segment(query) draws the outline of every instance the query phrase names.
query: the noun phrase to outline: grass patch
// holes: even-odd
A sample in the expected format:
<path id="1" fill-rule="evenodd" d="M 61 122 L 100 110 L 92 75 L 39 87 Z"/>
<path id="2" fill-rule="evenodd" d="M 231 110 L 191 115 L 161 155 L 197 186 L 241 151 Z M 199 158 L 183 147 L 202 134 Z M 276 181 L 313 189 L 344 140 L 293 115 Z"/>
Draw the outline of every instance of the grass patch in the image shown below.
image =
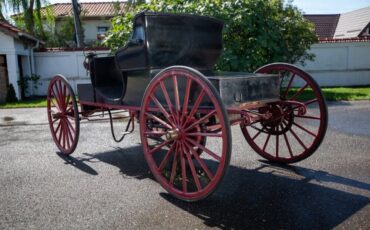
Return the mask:
<path id="1" fill-rule="evenodd" d="M 16 102 L 10 103 L 0 104 L 0 108 L 2 109 L 21 108 L 31 108 L 46 107 L 47 103 L 47 102 L 46 98 L 34 98 L 32 99 L 28 99 Z"/>
<path id="2" fill-rule="evenodd" d="M 368 87 L 333 87 L 321 88 L 326 100 L 329 101 L 339 101 L 343 100 L 347 101 L 362 100 L 370 100 L 370 86 Z M 306 100 L 314 98 L 313 94 L 312 89 L 307 89 L 303 91 L 299 97 L 299 99 L 304 100 Z M 292 96 L 298 89 L 293 89 L 289 92 L 288 96 Z"/>
<path id="3" fill-rule="evenodd" d="M 321 88 L 327 101 L 339 101 L 344 100 L 348 101 L 359 100 L 370 100 L 370 86 L 366 87 L 339 87 Z M 0 109 L 17 108 L 31 108 L 46 107 L 47 103 L 46 98 L 32 98 L 34 99 L 29 99 L 17 102 L 11 103 L 0 104 Z M 303 100 L 308 99 L 313 99 L 313 94 L 311 88 L 303 91 L 299 98 L 299 99 Z M 289 94 L 289 96 L 293 94 L 295 90 L 293 89 Z"/>

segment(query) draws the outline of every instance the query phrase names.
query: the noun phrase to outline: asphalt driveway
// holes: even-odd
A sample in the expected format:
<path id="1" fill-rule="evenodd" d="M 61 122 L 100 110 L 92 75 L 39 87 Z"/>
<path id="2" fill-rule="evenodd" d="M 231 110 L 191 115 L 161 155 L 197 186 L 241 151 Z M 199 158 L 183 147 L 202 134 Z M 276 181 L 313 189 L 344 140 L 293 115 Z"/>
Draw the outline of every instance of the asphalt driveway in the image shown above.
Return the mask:
<path id="1" fill-rule="evenodd" d="M 370 101 L 349 103 L 345 102 L 333 103 L 329 105 L 329 128 L 324 142 L 314 155 L 302 162 L 287 166 L 269 164 L 252 151 L 244 140 L 238 127 L 233 127 L 233 152 L 231 164 L 220 188 L 210 197 L 203 201 L 195 203 L 186 203 L 173 198 L 165 192 L 150 174 L 142 152 L 138 130 L 119 145 L 111 139 L 108 122 L 81 123 L 80 142 L 71 158 L 59 155 L 53 142 L 48 128 L 45 109 L 22 109 L 0 110 L 0 229 L 206 229 L 210 228 L 233 229 L 329 229 L 333 228 L 354 229 L 370 229 Z"/>

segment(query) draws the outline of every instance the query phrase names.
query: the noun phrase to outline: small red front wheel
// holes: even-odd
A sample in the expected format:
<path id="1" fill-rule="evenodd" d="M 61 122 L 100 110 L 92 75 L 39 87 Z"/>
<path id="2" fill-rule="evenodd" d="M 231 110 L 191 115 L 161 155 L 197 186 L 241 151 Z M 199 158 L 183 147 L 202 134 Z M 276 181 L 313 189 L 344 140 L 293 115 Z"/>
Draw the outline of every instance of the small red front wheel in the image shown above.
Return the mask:
<path id="1" fill-rule="evenodd" d="M 231 134 L 227 114 L 219 95 L 214 87 L 202 74 L 195 70 L 187 67 L 174 66 L 166 69 L 157 74 L 148 85 L 143 98 L 140 115 L 140 133 L 145 157 L 151 171 L 158 182 L 171 194 L 180 199 L 188 201 L 196 201 L 207 197 L 215 190 L 222 179 L 230 160 L 231 148 Z"/>
<path id="2" fill-rule="evenodd" d="M 259 68 L 255 73 L 267 73 L 279 74 L 281 83 L 280 88 L 280 102 L 272 103 L 265 107 L 259 109 L 255 112 L 272 114 L 271 119 L 258 122 L 247 126 L 241 125 L 242 131 L 246 140 L 249 144 L 258 154 L 267 159 L 274 162 L 287 163 L 292 163 L 300 161 L 312 155 L 320 145 L 325 135 L 328 122 L 328 115 L 326 103 L 320 88 L 313 78 L 307 73 L 293 65 L 282 63 L 274 63 Z"/>
<path id="3" fill-rule="evenodd" d="M 80 124 L 78 108 L 77 103 L 74 92 L 68 82 L 62 75 L 57 75 L 53 77 L 49 85 L 47 93 L 47 112 L 49 125 L 53 139 L 58 148 L 63 154 L 68 155 L 72 153 L 75 149 L 77 145 L 79 136 L 79 124 Z"/>

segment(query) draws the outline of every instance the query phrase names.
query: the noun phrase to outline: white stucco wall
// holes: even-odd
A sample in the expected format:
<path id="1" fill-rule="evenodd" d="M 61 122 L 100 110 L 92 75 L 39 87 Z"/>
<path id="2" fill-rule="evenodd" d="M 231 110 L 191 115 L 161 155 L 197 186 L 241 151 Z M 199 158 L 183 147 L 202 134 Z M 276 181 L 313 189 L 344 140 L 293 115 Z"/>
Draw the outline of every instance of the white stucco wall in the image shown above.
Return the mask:
<path id="1" fill-rule="evenodd" d="M 46 95 L 48 85 L 53 76 L 60 74 L 66 77 L 71 85 L 74 91 L 76 91 L 77 84 L 82 83 L 89 83 L 90 79 L 83 67 L 83 63 L 84 57 L 83 51 L 56 51 L 50 52 L 35 52 L 34 56 L 35 58 L 36 74 L 40 75 L 41 79 L 40 82 L 41 84 L 37 90 L 36 94 L 41 95 Z M 102 55 L 107 55 L 110 51 L 96 51 L 97 54 Z"/>
<path id="2" fill-rule="evenodd" d="M 5 54 L 6 56 L 8 76 L 10 84 L 13 84 L 16 94 L 17 98 L 19 99 L 21 94 L 21 90 L 17 82 L 20 78 L 20 72 L 18 62 L 18 56 L 21 56 L 21 63 L 23 71 L 23 76 L 31 75 L 31 60 L 30 55 L 31 45 L 27 44 L 25 46 L 24 42 L 0 31 L 0 54 Z M 29 87 L 29 93 L 33 94 L 31 84 Z"/>
<path id="3" fill-rule="evenodd" d="M 16 52 L 14 41 L 13 37 L 4 33 L 0 31 L 0 54 L 4 54 L 6 55 L 7 67 L 9 82 L 11 84 L 13 84 L 17 97 L 20 98 L 20 90 L 19 90 L 17 82 L 18 78 L 18 68 Z"/>
<path id="4" fill-rule="evenodd" d="M 342 43 L 324 43 L 316 44 L 311 47 L 311 52 L 316 55 L 315 62 L 307 61 L 303 69 L 311 74 L 321 86 L 351 86 L 370 85 L 370 42 L 344 42 Z"/>

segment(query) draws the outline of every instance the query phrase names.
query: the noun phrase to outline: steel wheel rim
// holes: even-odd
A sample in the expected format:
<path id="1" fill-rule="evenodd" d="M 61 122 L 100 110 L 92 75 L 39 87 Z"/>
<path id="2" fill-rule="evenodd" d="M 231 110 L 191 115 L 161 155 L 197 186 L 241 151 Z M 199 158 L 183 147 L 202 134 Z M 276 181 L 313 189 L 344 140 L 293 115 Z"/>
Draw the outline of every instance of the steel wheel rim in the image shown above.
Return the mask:
<path id="1" fill-rule="evenodd" d="M 65 78 L 61 76 L 57 75 L 51 81 L 48 88 L 47 101 L 47 110 L 49 125 L 52 135 L 54 141 L 58 148 L 63 154 L 68 155 L 72 153 L 76 148 L 79 136 L 79 119 L 77 103 L 75 97 L 74 93 L 72 89 Z"/>
<path id="2" fill-rule="evenodd" d="M 171 138 L 164 140 L 158 146 L 162 145 L 167 148 L 163 156 L 159 161 L 155 159 L 154 152 L 155 147 L 150 147 L 147 140 L 152 137 L 148 133 L 147 125 L 140 125 L 140 130 L 144 153 L 150 169 L 157 180 L 167 191 L 178 198 L 189 201 L 193 201 L 203 199 L 212 193 L 217 187 L 222 178 L 229 163 L 231 149 L 229 144 L 230 140 L 230 128 L 226 121 L 225 110 L 220 102 L 219 97 L 212 85 L 204 78 L 200 77 L 198 73 L 189 70 L 184 68 L 174 68 L 163 71 L 156 76 L 148 87 L 143 98 L 142 108 L 140 116 L 140 123 L 145 124 L 148 119 L 152 119 L 152 115 L 147 112 L 150 108 L 150 103 L 154 104 L 162 115 L 166 114 L 164 121 L 169 131 L 165 135 L 178 135 L 178 139 L 171 140 Z M 208 146 L 202 146 L 202 143 L 197 142 L 190 138 L 191 132 L 193 129 L 188 121 L 193 117 L 191 115 L 195 106 L 191 108 L 186 105 L 189 99 L 188 95 L 193 84 L 197 84 L 202 89 L 200 94 L 204 94 L 211 99 L 214 106 L 213 110 L 205 114 L 203 118 L 210 114 L 220 118 L 221 131 L 216 134 L 211 134 L 207 131 L 204 133 L 217 136 L 221 143 L 221 151 L 216 153 L 210 150 Z M 168 93 L 165 82 L 172 81 L 175 89 L 180 78 L 187 83 L 183 97 L 177 95 L 176 90 L 173 91 L 175 97 L 171 98 L 164 97 L 164 102 L 159 105 L 154 102 L 157 98 L 154 98 L 155 93 L 162 90 L 163 96 L 165 91 Z M 197 145 L 205 148 L 201 154 L 193 148 Z M 215 157 L 210 160 L 205 158 L 205 154 L 210 158 Z M 202 171 L 203 175 L 199 175 L 197 170 Z M 217 164 L 216 171 L 213 164 Z M 169 141 L 169 146 L 164 142 Z M 162 104 L 163 110 L 159 109 Z M 215 156 L 210 155 L 212 152 Z"/>
<path id="3" fill-rule="evenodd" d="M 328 117 L 326 103 L 324 98 L 317 83 L 313 80 L 311 76 L 294 66 L 286 64 L 272 64 L 261 68 L 255 72 L 260 73 L 270 73 L 276 71 L 286 73 L 282 75 L 281 88 L 281 97 L 282 101 L 291 100 L 304 102 L 307 106 L 307 113 L 302 116 L 295 110 L 293 118 L 286 118 L 281 124 L 277 126 L 276 130 L 267 132 L 261 130 L 264 126 L 262 122 L 251 126 L 241 126 L 243 134 L 250 145 L 258 154 L 267 159 L 275 162 L 288 163 L 292 163 L 300 161 L 312 155 L 320 145 L 325 135 L 327 127 L 327 121 Z M 302 100 L 304 91 L 309 89 L 313 91 L 314 98 Z M 295 90 L 294 84 L 299 81 L 303 82 Z M 284 82 L 284 78 L 289 80 Z M 255 129 L 257 125 L 259 130 Z M 317 107 L 316 111 L 313 106 Z M 280 151 L 284 148 L 284 152 Z M 291 73 L 288 76 L 287 72 Z"/>

